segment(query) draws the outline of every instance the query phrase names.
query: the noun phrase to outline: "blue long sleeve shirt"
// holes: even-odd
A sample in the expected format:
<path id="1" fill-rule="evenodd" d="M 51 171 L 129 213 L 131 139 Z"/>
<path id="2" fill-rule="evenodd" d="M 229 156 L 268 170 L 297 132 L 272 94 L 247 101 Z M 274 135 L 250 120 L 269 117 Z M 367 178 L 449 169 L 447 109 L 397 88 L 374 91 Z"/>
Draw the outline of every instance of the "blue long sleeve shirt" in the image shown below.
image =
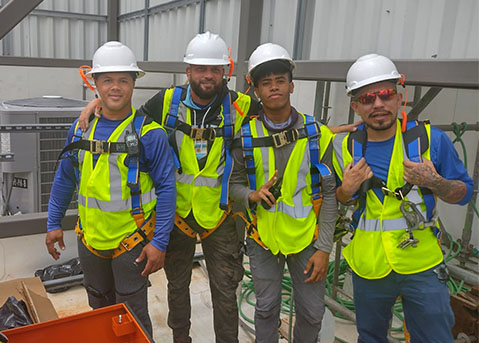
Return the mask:
<path id="1" fill-rule="evenodd" d="M 158 250 L 165 251 L 169 241 L 170 232 L 173 228 L 176 205 L 175 169 L 168 143 L 166 133 L 160 129 L 152 129 L 140 138 L 140 171 L 148 173 L 153 181 L 157 198 L 156 209 L 156 222 L 152 243 Z M 74 164 L 77 154 L 70 154 L 70 158 L 62 158 L 53 182 L 49 201 L 47 227 L 48 231 L 61 229 L 61 221 L 65 214 L 74 193 L 77 183 Z M 107 140 L 110 135 L 123 120 L 111 120 L 101 117 L 98 122 L 94 134 L 94 140 Z M 76 124 L 76 120 L 67 134 L 66 145 L 70 143 L 74 134 Z"/>
<path id="2" fill-rule="evenodd" d="M 457 152 L 448 136 L 438 128 L 431 126 L 430 151 L 431 160 L 435 167 L 439 175 L 448 180 L 460 180 L 466 185 L 467 193 L 457 204 L 464 205 L 471 201 L 473 193 L 473 180 L 468 174 L 463 163 L 460 159 Z M 389 163 L 392 155 L 395 136 L 390 139 L 385 141 L 368 141 L 366 147 L 365 160 L 372 170 L 373 174 L 386 182 L 389 171 Z M 338 184 L 342 184 L 339 180 Z"/>

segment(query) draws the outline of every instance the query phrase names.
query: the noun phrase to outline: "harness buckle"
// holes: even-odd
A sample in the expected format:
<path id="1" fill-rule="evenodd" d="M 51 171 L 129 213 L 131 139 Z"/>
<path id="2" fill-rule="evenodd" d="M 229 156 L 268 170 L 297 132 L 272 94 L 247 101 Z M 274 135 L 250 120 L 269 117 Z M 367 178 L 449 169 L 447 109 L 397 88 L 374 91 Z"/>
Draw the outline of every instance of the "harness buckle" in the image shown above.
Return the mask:
<path id="1" fill-rule="evenodd" d="M 291 143 L 288 139 L 287 134 L 286 136 L 286 131 L 282 131 L 272 135 L 273 141 L 275 148 L 279 148 Z"/>
<path id="2" fill-rule="evenodd" d="M 208 128 L 207 133 L 208 131 L 208 137 L 207 139 L 211 141 L 214 141 L 216 137 L 216 130 L 213 128 Z"/>
<path id="3" fill-rule="evenodd" d="M 197 140 L 201 140 L 203 139 L 203 135 L 206 129 L 202 128 L 191 127 L 190 136 L 193 139 Z"/>
<path id="4" fill-rule="evenodd" d="M 97 140 L 91 140 L 90 143 L 90 152 L 93 154 L 100 154 L 104 152 L 103 147 L 103 141 Z"/>
<path id="5" fill-rule="evenodd" d="M 391 190 L 385 186 L 384 186 L 380 188 L 382 189 L 381 190 L 383 194 L 387 196 L 391 196 L 397 198 L 399 194 L 395 191 Z"/>
<path id="6" fill-rule="evenodd" d="M 291 131 L 292 141 L 295 141 L 299 139 L 299 133 L 298 129 L 292 129 Z"/>

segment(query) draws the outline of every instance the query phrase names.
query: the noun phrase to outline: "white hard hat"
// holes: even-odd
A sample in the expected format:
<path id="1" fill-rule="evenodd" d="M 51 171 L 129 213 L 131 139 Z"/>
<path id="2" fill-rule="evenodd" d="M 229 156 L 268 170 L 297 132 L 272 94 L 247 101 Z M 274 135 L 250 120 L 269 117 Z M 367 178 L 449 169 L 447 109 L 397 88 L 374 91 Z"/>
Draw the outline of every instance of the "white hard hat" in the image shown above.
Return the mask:
<path id="1" fill-rule="evenodd" d="M 135 56 L 130 48 L 118 41 L 109 41 L 96 50 L 92 60 L 92 69 L 87 74 L 87 75 L 91 74 L 113 72 L 136 72 L 138 78 L 144 76 L 145 72 L 138 67 Z"/>
<path id="2" fill-rule="evenodd" d="M 351 92 L 364 86 L 375 83 L 388 80 L 397 80 L 402 78 L 393 62 L 388 58 L 384 56 L 376 54 L 367 54 L 357 59 L 349 69 L 346 80 L 346 84 L 347 94 L 351 96 Z"/>
<path id="3" fill-rule="evenodd" d="M 188 43 L 184 57 L 184 62 L 189 64 L 198 65 L 229 65 L 230 63 L 228 56 L 228 48 L 225 42 L 218 34 L 214 34 L 209 32 L 204 32 L 206 33 L 198 34 Z"/>
<path id="4" fill-rule="evenodd" d="M 276 44 L 270 43 L 266 43 L 259 46 L 254 50 L 249 59 L 248 64 L 248 74 L 250 75 L 253 70 L 260 65 L 266 62 L 274 60 L 284 60 L 289 62 L 291 66 L 291 71 L 295 70 L 294 69 L 295 65 L 287 50 L 281 46 Z"/>

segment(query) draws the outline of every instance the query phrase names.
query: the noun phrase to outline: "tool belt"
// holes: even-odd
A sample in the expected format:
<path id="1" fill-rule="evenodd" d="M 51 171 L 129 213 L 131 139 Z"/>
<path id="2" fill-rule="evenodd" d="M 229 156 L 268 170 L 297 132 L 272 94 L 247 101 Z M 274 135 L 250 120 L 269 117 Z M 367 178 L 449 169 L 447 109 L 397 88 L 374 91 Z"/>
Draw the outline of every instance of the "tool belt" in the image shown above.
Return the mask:
<path id="1" fill-rule="evenodd" d="M 237 212 L 232 215 L 233 218 L 239 217 L 245 222 L 246 226 L 246 231 L 247 235 L 266 250 L 270 250 L 262 241 L 260 237 L 259 233 L 257 229 L 257 220 L 256 215 L 253 216 L 253 220 L 251 220 L 242 212 Z M 313 199 L 313 209 L 318 219 L 319 214 L 322 203 L 322 198 Z M 319 224 L 316 224 L 315 231 L 313 237 L 312 242 L 316 241 L 319 234 Z"/>
<path id="2" fill-rule="evenodd" d="M 225 220 L 231 213 L 232 209 L 231 203 L 229 203 L 228 208 L 223 214 L 216 227 L 207 230 L 201 233 L 198 233 L 189 226 L 184 219 L 179 216 L 178 213 L 175 213 L 175 224 L 183 233 L 192 238 L 197 238 L 197 234 L 201 240 L 205 239 L 213 233 Z"/>
<path id="3" fill-rule="evenodd" d="M 101 254 L 95 249 L 86 243 L 84 236 L 83 231 L 80 224 L 80 218 L 78 218 L 77 224 L 75 228 L 75 232 L 86 248 L 95 255 L 101 258 L 108 259 L 113 259 L 119 256 L 125 252 L 130 251 L 140 243 L 144 241 L 148 242 L 152 240 L 155 226 L 155 221 L 156 217 L 153 213 L 152 215 L 148 220 L 144 221 L 142 226 L 126 237 L 121 241 L 119 246 L 116 248 L 111 256 L 105 256 Z"/>

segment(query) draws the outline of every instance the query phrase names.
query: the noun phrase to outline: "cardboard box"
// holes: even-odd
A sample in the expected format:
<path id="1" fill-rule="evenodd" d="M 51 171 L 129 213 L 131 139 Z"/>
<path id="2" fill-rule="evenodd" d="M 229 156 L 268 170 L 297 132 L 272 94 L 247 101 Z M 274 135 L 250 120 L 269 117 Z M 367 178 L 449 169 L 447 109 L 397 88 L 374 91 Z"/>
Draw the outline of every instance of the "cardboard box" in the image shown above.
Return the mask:
<path id="1" fill-rule="evenodd" d="M 33 277 L 31 278 L 23 278 L 15 279 L 3 282 L 0 283 L 0 306 L 3 305 L 9 296 L 13 296 L 18 300 L 23 300 L 27 306 L 30 316 L 34 323 L 42 322 L 58 318 L 58 315 L 53 305 L 48 297 L 44 287 L 39 277 Z"/>

